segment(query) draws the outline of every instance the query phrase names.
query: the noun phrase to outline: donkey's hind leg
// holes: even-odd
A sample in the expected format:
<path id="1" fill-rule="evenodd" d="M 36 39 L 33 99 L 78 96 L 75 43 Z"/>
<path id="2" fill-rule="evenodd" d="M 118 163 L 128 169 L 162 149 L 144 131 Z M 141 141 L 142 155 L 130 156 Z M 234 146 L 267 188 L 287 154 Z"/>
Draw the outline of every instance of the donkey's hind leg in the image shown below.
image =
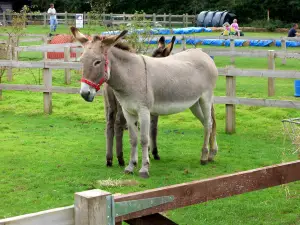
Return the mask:
<path id="1" fill-rule="evenodd" d="M 150 148 L 152 152 L 152 154 L 155 160 L 160 160 L 160 157 L 158 153 L 157 144 L 157 136 L 158 116 L 154 115 L 151 115 L 150 133 Z"/>
<path id="2" fill-rule="evenodd" d="M 131 149 L 131 153 L 130 160 L 128 165 L 125 169 L 125 173 L 133 173 L 134 169 L 134 168 L 137 164 L 138 160 L 138 154 L 137 150 L 138 138 L 138 129 L 136 125 L 135 124 L 138 118 L 139 117 L 130 114 L 123 109 L 123 112 L 127 122 L 130 139 Z"/>
<path id="3" fill-rule="evenodd" d="M 216 136 L 216 125 L 215 112 L 213 104 L 212 105 L 211 110 L 212 126 L 212 131 L 210 137 L 210 150 L 209 152 L 208 161 L 213 161 L 213 160 L 216 155 L 218 151 L 218 148 Z"/>
<path id="4" fill-rule="evenodd" d="M 199 119 L 203 126 L 205 127 L 205 122 L 204 115 L 201 108 L 200 103 L 197 101 L 190 109 L 194 116 Z M 202 150 L 201 163 L 202 164 L 206 164 L 208 157 L 208 141 L 206 144 L 206 138 L 205 138 Z"/>
<path id="5" fill-rule="evenodd" d="M 203 165 L 205 165 L 207 163 L 209 154 L 208 145 L 210 140 L 210 136 L 212 131 L 212 119 L 211 115 L 212 99 L 212 94 L 208 93 L 205 93 L 199 100 L 199 102 L 204 119 L 203 123 L 204 127 L 204 141 L 202 150 L 201 163 Z"/>

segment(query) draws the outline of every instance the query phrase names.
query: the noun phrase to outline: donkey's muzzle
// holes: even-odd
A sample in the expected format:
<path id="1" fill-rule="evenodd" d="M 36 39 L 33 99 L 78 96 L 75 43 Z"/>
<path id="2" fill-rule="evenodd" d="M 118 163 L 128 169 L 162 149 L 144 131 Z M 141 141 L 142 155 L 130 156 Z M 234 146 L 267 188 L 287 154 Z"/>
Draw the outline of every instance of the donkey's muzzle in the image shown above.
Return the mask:
<path id="1" fill-rule="evenodd" d="M 91 94 L 90 91 L 86 92 L 82 92 L 82 90 L 80 93 L 83 99 L 88 102 L 92 102 L 94 99 L 94 95 Z"/>

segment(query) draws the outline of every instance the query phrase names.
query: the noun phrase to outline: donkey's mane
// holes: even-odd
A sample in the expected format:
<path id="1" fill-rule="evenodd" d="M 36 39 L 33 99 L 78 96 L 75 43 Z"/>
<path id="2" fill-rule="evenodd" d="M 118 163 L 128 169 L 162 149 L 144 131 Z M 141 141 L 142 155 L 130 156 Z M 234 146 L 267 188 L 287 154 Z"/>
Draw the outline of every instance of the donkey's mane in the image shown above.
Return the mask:
<path id="1" fill-rule="evenodd" d="M 121 50 L 131 52 L 135 52 L 135 51 L 129 43 L 123 40 L 120 41 L 113 46 Z M 103 39 L 107 38 L 107 36 L 99 35 L 98 38 L 99 36 L 100 40 L 105 40 Z"/>
<path id="2" fill-rule="evenodd" d="M 135 52 L 135 50 L 130 46 L 131 45 L 126 42 L 122 41 L 123 42 L 118 42 L 115 46 L 116 48 L 126 51 L 131 52 Z"/>

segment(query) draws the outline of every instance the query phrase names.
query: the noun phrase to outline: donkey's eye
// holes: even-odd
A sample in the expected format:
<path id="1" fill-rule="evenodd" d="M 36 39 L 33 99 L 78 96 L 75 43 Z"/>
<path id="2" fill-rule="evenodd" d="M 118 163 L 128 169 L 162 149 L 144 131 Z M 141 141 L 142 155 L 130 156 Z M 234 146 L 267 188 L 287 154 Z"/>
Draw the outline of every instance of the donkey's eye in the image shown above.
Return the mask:
<path id="1" fill-rule="evenodd" d="M 97 60 L 95 61 L 94 61 L 93 65 L 94 67 L 98 66 L 101 62 L 101 60 Z"/>

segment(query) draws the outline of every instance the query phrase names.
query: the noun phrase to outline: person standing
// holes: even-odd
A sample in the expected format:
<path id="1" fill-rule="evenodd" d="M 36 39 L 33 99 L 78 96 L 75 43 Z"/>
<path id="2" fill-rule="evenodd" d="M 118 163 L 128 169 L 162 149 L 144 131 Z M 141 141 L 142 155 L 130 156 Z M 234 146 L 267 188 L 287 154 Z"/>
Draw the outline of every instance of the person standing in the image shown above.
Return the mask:
<path id="1" fill-rule="evenodd" d="M 50 17 L 50 35 L 51 33 L 51 32 L 55 32 L 57 27 L 57 22 L 58 24 L 57 20 L 56 11 L 54 7 L 54 5 L 55 4 L 51 3 L 47 13 L 48 13 Z"/>
<path id="2" fill-rule="evenodd" d="M 289 30 L 288 35 L 288 37 L 293 37 L 300 36 L 300 34 L 296 32 L 298 31 L 296 29 L 298 28 L 298 24 L 294 23 L 296 24 L 293 24 L 293 27 Z"/>

